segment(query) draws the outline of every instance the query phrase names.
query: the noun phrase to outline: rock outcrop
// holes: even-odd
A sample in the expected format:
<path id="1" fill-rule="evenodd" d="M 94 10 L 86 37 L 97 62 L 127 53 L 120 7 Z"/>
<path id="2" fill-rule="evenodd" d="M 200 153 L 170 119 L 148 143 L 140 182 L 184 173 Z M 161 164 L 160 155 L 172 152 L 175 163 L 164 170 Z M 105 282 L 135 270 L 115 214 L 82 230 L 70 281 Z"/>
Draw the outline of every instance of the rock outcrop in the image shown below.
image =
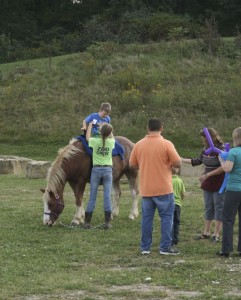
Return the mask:
<path id="1" fill-rule="evenodd" d="M 22 157 L 14 156 L 0 155 L 0 174 L 11 174 L 24 176 L 28 178 L 46 178 L 47 172 L 50 166 L 51 166 L 51 162 L 47 161 L 37 161 L 30 159 Z M 181 176 L 189 176 L 193 177 L 197 176 L 197 177 L 201 175 L 204 169 L 202 165 L 200 166 L 193 167 L 189 164 L 183 163 L 181 169 Z"/>
<path id="2" fill-rule="evenodd" d="M 9 174 L 20 175 L 29 178 L 46 178 L 47 172 L 50 166 L 51 166 L 51 162 L 47 161 L 37 161 L 30 159 L 22 157 L 14 156 L 1 155 L 0 158 L 0 174 Z"/>

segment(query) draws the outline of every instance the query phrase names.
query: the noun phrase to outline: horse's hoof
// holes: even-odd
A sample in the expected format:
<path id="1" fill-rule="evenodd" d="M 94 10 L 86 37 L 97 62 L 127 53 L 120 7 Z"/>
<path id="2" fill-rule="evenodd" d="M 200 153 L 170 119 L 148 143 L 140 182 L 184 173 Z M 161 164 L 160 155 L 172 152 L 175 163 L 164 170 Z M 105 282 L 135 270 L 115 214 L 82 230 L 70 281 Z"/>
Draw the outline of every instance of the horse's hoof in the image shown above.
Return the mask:
<path id="1" fill-rule="evenodd" d="M 71 224 L 71 226 L 79 226 L 79 223 L 77 222 L 72 221 Z"/>
<path id="2" fill-rule="evenodd" d="M 114 219 L 114 218 L 119 216 L 119 213 L 113 212 L 112 213 L 111 218 Z"/>

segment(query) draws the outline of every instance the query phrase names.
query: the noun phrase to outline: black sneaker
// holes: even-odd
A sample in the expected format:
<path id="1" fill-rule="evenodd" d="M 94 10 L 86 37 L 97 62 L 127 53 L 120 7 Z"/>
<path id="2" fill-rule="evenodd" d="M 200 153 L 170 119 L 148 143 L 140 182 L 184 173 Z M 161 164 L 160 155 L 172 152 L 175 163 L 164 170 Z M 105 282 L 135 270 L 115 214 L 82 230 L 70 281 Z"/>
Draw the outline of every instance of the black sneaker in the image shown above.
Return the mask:
<path id="1" fill-rule="evenodd" d="M 216 236 L 212 236 L 211 242 L 212 241 L 214 243 L 215 243 L 219 242 L 219 238 Z"/>
<path id="2" fill-rule="evenodd" d="M 178 250 L 171 247 L 167 250 L 165 251 L 160 251 L 160 254 L 163 255 L 178 255 L 180 252 Z"/>
<path id="3" fill-rule="evenodd" d="M 218 256 L 225 257 L 229 257 L 230 253 L 224 253 L 221 251 L 216 253 Z"/>
<path id="4" fill-rule="evenodd" d="M 199 240 L 208 239 L 210 238 L 210 235 L 204 234 L 200 234 L 202 235 L 196 236 L 194 238 L 195 240 Z"/>
<path id="5" fill-rule="evenodd" d="M 178 244 L 178 241 L 172 241 L 171 247 L 172 246 L 174 246 Z"/>

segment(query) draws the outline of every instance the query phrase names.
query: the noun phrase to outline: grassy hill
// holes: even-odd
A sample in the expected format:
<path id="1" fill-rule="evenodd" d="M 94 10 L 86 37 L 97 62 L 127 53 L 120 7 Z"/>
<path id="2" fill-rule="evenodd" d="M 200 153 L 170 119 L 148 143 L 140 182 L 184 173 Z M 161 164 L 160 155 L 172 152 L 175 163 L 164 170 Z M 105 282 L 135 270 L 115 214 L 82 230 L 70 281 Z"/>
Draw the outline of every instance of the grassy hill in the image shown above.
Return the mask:
<path id="1" fill-rule="evenodd" d="M 86 52 L 58 57 L 18 62 L 0 65 L 0 154 L 20 155 L 37 159 L 54 159 L 57 149 L 65 145 L 71 137 L 80 134 L 80 124 L 85 116 L 98 110 L 101 102 L 109 101 L 112 105 L 112 122 L 116 135 L 126 136 L 135 142 L 145 135 L 147 120 L 151 117 L 160 117 L 164 124 L 164 136 L 174 142 L 180 154 L 187 156 L 199 154 L 201 141 L 198 135 L 200 129 L 206 126 L 211 126 L 218 130 L 225 142 L 230 142 L 232 130 L 236 127 L 240 126 L 241 62 L 238 56 L 229 58 L 223 55 L 210 56 L 205 53 L 198 43 L 191 43 L 187 41 L 140 45 L 118 45 L 110 42 L 98 44 L 89 48 Z"/>

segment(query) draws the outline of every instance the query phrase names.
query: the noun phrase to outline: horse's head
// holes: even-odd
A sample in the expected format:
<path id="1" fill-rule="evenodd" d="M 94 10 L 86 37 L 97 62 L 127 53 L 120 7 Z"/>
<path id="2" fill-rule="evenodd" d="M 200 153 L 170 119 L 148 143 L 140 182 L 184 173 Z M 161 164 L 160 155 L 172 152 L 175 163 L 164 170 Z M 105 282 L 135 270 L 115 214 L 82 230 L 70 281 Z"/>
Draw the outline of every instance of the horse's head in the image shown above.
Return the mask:
<path id="1" fill-rule="evenodd" d="M 64 204 L 63 197 L 57 193 L 53 193 L 51 190 L 45 189 L 41 189 L 44 195 L 43 194 L 44 210 L 44 214 L 43 221 L 44 225 L 47 225 L 52 226 L 58 218 L 62 212 L 64 208 Z"/>

